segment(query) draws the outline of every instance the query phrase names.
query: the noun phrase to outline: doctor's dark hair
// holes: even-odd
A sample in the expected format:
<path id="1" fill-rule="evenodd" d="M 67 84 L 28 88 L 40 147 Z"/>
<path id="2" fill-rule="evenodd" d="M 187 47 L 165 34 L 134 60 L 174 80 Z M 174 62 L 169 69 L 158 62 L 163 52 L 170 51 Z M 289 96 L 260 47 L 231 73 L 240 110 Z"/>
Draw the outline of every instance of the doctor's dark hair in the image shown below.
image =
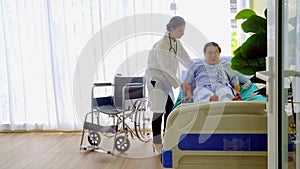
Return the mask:
<path id="1" fill-rule="evenodd" d="M 217 47 L 219 51 L 219 53 L 221 53 L 221 49 L 219 45 L 217 43 L 213 42 L 208 42 L 210 43 L 206 43 L 203 50 L 204 54 L 206 53 L 207 47 L 212 46 Z"/>
<path id="2" fill-rule="evenodd" d="M 180 26 L 185 24 L 185 20 L 181 17 L 179 16 L 176 16 L 172 17 L 167 25 L 167 28 L 166 28 L 169 33 L 171 29 L 171 28 L 175 29 Z"/>

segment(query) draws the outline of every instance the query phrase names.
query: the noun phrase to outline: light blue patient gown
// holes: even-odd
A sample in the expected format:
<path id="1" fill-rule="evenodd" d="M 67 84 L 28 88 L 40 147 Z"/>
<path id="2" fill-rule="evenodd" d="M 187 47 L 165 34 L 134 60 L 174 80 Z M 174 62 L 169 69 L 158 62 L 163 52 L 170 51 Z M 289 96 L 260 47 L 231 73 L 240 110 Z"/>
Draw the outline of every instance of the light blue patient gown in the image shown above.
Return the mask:
<path id="1" fill-rule="evenodd" d="M 208 102 L 211 96 L 215 94 L 218 95 L 219 101 L 230 101 L 234 98 L 235 94 L 233 87 L 239 84 L 239 80 L 235 73 L 231 68 L 229 62 L 225 61 L 221 61 L 219 64 L 211 65 L 206 64 L 205 61 L 200 60 L 193 63 L 190 68 L 189 72 L 186 77 L 185 82 L 190 83 L 190 84 L 195 83 L 196 85 L 193 91 L 193 96 L 194 102 Z"/>

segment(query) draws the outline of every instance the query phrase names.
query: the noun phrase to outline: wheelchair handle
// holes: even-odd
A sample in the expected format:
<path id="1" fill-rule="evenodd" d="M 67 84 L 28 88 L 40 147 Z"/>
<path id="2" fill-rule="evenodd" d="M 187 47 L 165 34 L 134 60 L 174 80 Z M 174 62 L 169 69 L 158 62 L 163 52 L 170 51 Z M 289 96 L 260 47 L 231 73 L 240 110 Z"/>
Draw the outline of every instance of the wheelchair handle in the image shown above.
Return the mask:
<path id="1" fill-rule="evenodd" d="M 127 83 L 126 86 L 143 86 L 143 83 Z"/>
<path id="2" fill-rule="evenodd" d="M 98 87 L 101 86 L 112 86 L 112 83 L 94 83 L 93 85 Z"/>

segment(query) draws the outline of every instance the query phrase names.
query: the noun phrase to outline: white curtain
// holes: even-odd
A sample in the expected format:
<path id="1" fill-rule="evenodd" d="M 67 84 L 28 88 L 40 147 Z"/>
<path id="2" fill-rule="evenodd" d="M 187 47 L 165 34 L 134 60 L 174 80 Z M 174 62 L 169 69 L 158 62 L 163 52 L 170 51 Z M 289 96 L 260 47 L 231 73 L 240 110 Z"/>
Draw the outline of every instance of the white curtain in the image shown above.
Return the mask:
<path id="1" fill-rule="evenodd" d="M 99 35 L 104 36 L 101 31 L 116 21 L 127 16 L 132 16 L 145 13 L 171 15 L 175 13 L 184 17 L 186 21 L 191 23 L 211 40 L 215 40 L 222 44 L 224 51 L 229 51 L 231 35 L 230 26 L 230 9 L 228 0 L 199 1 L 195 0 L 191 1 L 177 0 L 177 11 L 170 11 L 170 4 L 176 0 L 119 0 L 115 1 L 107 0 L 91 0 L 87 1 L 77 0 L 69 0 L 65 1 L 57 0 L 0 0 L 0 7 L 0 130 L 77 130 L 82 129 L 83 119 L 79 117 L 85 113 L 77 109 L 74 101 L 73 82 L 74 77 L 80 74 L 74 74 L 76 67 L 84 49 L 94 36 Z M 108 53 L 102 53 L 106 58 L 99 62 L 91 62 L 91 67 L 98 67 L 94 81 L 111 81 L 118 70 L 117 66 L 133 55 L 139 56 L 139 54 L 145 55 L 144 51 L 151 48 L 154 43 L 160 36 L 156 34 L 149 34 L 142 36 L 127 37 L 110 49 Z M 111 38 L 127 32 L 131 27 L 126 24 L 110 33 Z M 198 46 L 195 53 L 190 53 L 197 58 L 203 47 Z M 137 68 L 133 70 L 128 64 L 125 68 L 127 72 L 134 72 Z M 207 13 L 207 9 L 211 9 L 212 13 L 207 21 Z M 105 45 L 99 47 L 95 52 L 106 52 L 100 49 Z M 138 66 L 139 57 L 134 60 Z M 100 39 L 101 45 L 106 43 Z M 84 79 L 84 74 L 78 77 Z M 85 102 L 85 107 L 90 106 Z M 231 55 L 229 52 L 224 55 Z"/>
<path id="2" fill-rule="evenodd" d="M 79 129 L 80 127 L 72 101 L 72 74 L 77 58 L 82 46 L 94 32 L 93 29 L 99 29 L 99 24 L 97 25 L 92 23 L 91 4 L 80 1 L 31 1 L 7 0 L 1 2 L 1 34 L 4 38 L 1 38 L 2 58 L 4 61 L 1 65 L 1 69 L 6 68 L 7 88 L 3 90 L 8 96 L 8 100 L 5 100 L 1 116 L 1 129 L 21 130 L 46 129 L 57 129 L 68 130 Z"/>

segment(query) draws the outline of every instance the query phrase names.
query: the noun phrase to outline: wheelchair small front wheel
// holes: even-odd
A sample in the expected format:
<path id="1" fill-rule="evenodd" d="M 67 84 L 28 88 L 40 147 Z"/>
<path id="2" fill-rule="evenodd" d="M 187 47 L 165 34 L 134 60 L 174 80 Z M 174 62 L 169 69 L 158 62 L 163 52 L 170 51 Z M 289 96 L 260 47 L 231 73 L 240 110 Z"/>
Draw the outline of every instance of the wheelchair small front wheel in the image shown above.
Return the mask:
<path id="1" fill-rule="evenodd" d="M 88 141 L 91 145 L 96 146 L 98 146 L 100 144 L 101 140 L 100 134 L 96 132 L 93 132 L 93 131 L 89 133 L 88 137 Z"/>
<path id="2" fill-rule="evenodd" d="M 123 136 L 118 136 L 117 138 L 116 136 L 115 143 L 115 149 L 120 152 L 126 152 L 130 147 L 130 142 L 128 138 L 129 137 Z"/>

